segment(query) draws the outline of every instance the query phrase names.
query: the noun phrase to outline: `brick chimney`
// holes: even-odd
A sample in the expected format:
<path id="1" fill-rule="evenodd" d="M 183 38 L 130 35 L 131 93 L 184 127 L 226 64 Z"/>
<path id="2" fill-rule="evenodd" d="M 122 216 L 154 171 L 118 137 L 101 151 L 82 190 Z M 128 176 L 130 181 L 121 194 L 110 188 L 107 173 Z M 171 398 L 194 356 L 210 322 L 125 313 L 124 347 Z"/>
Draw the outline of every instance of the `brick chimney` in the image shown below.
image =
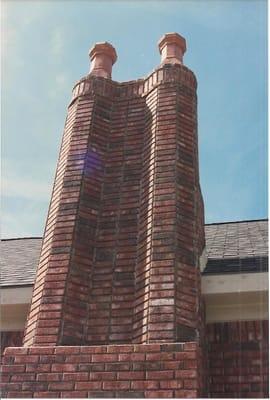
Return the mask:
<path id="1" fill-rule="evenodd" d="M 108 43 L 98 43 L 90 50 L 91 66 L 90 74 L 75 84 L 68 111 L 33 294 L 31 306 L 25 331 L 24 346 L 33 350 L 33 354 L 44 354 L 40 348 L 45 346 L 57 353 L 64 347 L 61 354 L 78 354 L 80 346 L 84 346 L 82 354 L 98 353 L 99 357 L 90 358 L 93 362 L 104 361 L 108 372 L 112 368 L 107 362 L 160 360 L 182 360 L 182 352 L 189 352 L 193 367 L 177 363 L 170 367 L 167 374 L 149 370 L 145 376 L 148 366 L 143 367 L 142 382 L 138 387 L 131 384 L 132 376 L 120 379 L 130 383 L 116 386 L 118 391 L 132 389 L 135 394 L 145 395 L 149 380 L 162 378 L 179 380 L 175 383 L 152 387 L 163 389 L 169 397 L 197 397 L 200 392 L 200 346 L 203 322 L 201 305 L 199 260 L 204 248 L 204 228 L 203 203 L 200 190 L 198 164 L 197 115 L 196 79 L 193 73 L 183 65 L 183 55 L 186 49 L 186 40 L 176 33 L 168 33 L 159 42 L 161 65 L 143 80 L 119 83 L 111 80 L 112 67 L 117 58 L 115 49 Z M 193 381 L 192 386 L 181 391 L 185 374 L 175 377 L 172 368 L 194 368 L 186 373 Z M 109 385 L 102 383 L 98 391 L 109 390 Z M 159 397 L 159 390 L 149 396 Z M 140 366 L 129 366 L 134 371 Z M 155 358 L 151 358 L 151 351 L 155 352 Z M 162 358 L 164 350 L 167 358 Z"/>

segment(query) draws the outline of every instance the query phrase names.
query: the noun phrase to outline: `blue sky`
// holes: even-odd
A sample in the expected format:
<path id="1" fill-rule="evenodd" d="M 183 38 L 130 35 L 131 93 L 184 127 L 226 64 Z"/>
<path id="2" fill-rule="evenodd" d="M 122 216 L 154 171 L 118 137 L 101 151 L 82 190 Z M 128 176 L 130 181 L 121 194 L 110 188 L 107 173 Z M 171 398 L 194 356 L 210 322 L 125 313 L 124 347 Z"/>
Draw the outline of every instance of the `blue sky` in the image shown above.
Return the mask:
<path id="1" fill-rule="evenodd" d="M 2 237 L 39 236 L 43 233 L 67 107 L 74 83 L 89 72 L 88 50 L 95 42 L 108 41 L 117 49 L 118 60 L 113 69 L 113 79 L 120 81 L 131 80 L 146 76 L 161 62 L 156 42 L 165 32 L 178 32 L 187 39 L 187 51 L 184 58 L 184 64 L 194 71 L 198 80 L 198 105 L 200 173 L 207 223 L 262 218 L 267 217 L 267 87 L 266 83 L 267 65 L 267 2 L 261 0 L 115 1 L 85 1 L 7 0 L 2 2 L 2 203 Z"/>

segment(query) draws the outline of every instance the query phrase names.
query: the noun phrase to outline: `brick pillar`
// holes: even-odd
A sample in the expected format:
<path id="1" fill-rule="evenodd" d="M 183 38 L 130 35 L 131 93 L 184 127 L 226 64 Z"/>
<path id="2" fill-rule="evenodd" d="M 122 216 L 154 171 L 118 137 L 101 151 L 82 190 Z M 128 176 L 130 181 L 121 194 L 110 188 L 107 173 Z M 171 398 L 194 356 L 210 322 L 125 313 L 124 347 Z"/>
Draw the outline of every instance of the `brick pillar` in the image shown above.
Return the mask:
<path id="1" fill-rule="evenodd" d="M 136 271 L 136 291 L 134 327 L 134 342 L 171 342 L 197 340 L 199 336 L 201 306 L 199 258 L 204 247 L 203 216 L 203 204 L 200 192 L 198 164 L 196 80 L 192 72 L 182 65 L 182 56 L 186 48 L 184 39 L 176 34 L 168 34 L 163 37 L 159 43 L 162 60 L 161 67 L 158 71 L 158 84 L 146 96 L 147 116 L 146 120 L 143 159 L 142 190 L 140 213 L 138 256 Z"/>
<path id="2" fill-rule="evenodd" d="M 24 341 L 25 346 L 64 345 L 90 345 L 94 344 L 168 342 L 197 340 L 200 321 L 200 285 L 199 260 L 204 244 L 203 221 L 203 206 L 199 185 L 197 141 L 196 79 L 193 73 L 182 64 L 186 47 L 185 40 L 177 34 L 167 34 L 160 40 L 161 65 L 145 79 L 122 83 L 111 81 L 112 64 L 117 60 L 114 48 L 109 43 L 97 43 L 90 52 L 92 63 L 90 74 L 75 85 L 67 117 L 52 196 Z"/>
<path id="3" fill-rule="evenodd" d="M 110 76 L 112 63 L 117 59 L 110 44 L 97 44 L 97 51 L 93 48 L 90 54 L 94 63 L 94 67 L 88 79 L 89 83 L 92 87 L 91 93 L 85 96 L 78 96 L 74 99 L 69 107 L 60 152 L 52 195 L 35 283 L 30 310 L 28 317 L 24 340 L 25 346 L 40 345 L 77 344 L 84 343 L 86 334 L 86 325 L 89 313 L 89 296 L 92 286 L 93 263 L 95 252 L 95 238 L 99 212 L 104 175 L 104 160 L 106 153 L 110 122 L 110 114 L 112 103 L 109 95 L 104 99 L 101 93 L 103 80 L 95 77 L 102 75 L 102 68 L 96 69 L 96 65 L 103 66 L 99 59 L 113 57 L 111 63 L 106 63 L 103 69 L 103 76 Z"/>

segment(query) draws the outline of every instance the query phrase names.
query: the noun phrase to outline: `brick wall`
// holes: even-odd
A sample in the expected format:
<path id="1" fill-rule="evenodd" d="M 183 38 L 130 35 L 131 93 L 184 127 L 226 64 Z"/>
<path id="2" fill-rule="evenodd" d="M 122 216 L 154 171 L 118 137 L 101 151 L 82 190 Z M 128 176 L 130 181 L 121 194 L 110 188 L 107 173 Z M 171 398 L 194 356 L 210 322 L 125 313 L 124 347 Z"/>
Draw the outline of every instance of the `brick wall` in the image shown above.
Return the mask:
<path id="1" fill-rule="evenodd" d="M 268 345 L 268 321 L 242 321 L 240 322 L 232 322 L 209 324 L 207 326 L 208 355 L 209 359 L 209 397 L 220 398 L 238 397 L 243 398 L 257 398 L 264 397 L 268 398 Z"/>
<path id="2" fill-rule="evenodd" d="M 197 343 L 184 343 L 166 344 L 107 346 L 91 346 L 77 347 L 71 346 L 19 348 L 8 348 L 3 358 L 2 377 L 3 397 L 46 397 L 61 398 L 65 397 L 80 398 L 110 397 L 139 398 L 189 398 L 200 397 L 200 389 L 202 385 L 198 371 L 201 370 L 201 356 Z"/>

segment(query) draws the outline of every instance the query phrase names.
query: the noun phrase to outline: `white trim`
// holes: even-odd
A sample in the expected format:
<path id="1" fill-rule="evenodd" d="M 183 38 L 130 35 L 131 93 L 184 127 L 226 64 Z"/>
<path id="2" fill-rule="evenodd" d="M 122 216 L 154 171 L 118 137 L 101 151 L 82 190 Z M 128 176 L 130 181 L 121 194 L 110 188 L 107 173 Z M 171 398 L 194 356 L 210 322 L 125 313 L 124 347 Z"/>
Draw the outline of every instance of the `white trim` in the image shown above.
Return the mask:
<path id="1" fill-rule="evenodd" d="M 234 274 L 212 275 L 208 275 L 202 276 L 202 294 L 211 294 L 234 293 L 238 293 L 260 291 L 268 291 L 268 273 L 264 272 L 260 273 L 252 273 Z"/>
<path id="2" fill-rule="evenodd" d="M 33 287 L 33 286 L 29 287 L 25 287 L 21 287 L 5 288 L 1 288 L 0 295 L 0 301 L 1 305 L 22 304 L 30 304 L 32 295 Z"/>

